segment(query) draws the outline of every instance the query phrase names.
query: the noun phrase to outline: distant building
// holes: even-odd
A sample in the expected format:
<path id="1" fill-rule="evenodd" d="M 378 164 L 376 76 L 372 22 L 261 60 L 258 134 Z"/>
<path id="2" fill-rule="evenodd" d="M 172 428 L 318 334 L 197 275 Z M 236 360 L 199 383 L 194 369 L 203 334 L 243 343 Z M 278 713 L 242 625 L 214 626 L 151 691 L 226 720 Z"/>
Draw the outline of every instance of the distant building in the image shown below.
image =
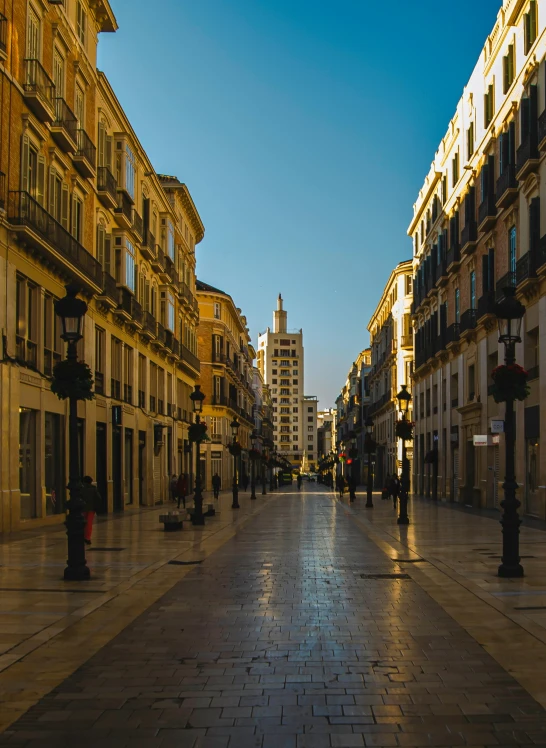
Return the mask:
<path id="1" fill-rule="evenodd" d="M 328 456 L 335 447 L 334 434 L 335 436 L 335 428 L 336 410 L 333 408 L 318 411 L 317 416 L 317 445 L 318 459 Z"/>
<path id="2" fill-rule="evenodd" d="M 368 380 L 371 367 L 371 350 L 368 348 L 361 351 L 348 373 L 345 384 L 336 400 L 336 431 L 334 443 L 339 453 L 347 453 L 352 449 L 356 449 L 358 453 L 356 457 L 348 458 L 352 461 L 348 464 L 343 457 L 340 470 L 348 478 L 349 468 L 352 477 L 361 483 L 366 482 L 366 462 L 364 450 L 365 423 L 369 401 L 369 387 Z"/>
<path id="3" fill-rule="evenodd" d="M 270 390 L 273 410 L 273 435 L 275 447 L 278 453 L 290 460 L 295 467 L 301 467 L 304 458 L 310 463 L 317 460 L 316 437 L 316 405 L 306 404 L 304 394 L 304 361 L 303 330 L 292 331 L 287 328 L 287 313 L 283 307 L 283 299 L 279 293 L 277 308 L 274 312 L 273 330 L 269 328 L 258 337 L 257 366 Z M 314 408 L 313 433 L 307 431 L 307 410 L 310 406 Z M 314 440 L 308 439 L 311 434 Z"/>

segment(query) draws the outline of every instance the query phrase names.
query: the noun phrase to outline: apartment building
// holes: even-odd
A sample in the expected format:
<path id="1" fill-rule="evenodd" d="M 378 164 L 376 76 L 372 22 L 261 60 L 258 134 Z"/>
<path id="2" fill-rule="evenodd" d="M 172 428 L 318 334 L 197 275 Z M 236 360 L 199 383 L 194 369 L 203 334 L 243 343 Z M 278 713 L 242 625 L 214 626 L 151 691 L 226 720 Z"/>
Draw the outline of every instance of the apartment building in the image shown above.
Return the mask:
<path id="1" fill-rule="evenodd" d="M 359 483 L 366 483 L 367 477 L 367 457 L 364 449 L 365 429 L 365 423 L 370 402 L 369 379 L 371 368 L 371 349 L 367 348 L 361 351 L 349 371 L 344 385 L 336 401 L 336 443 L 338 454 L 342 452 L 346 454 L 352 449 L 356 449 L 358 454 L 356 458 L 352 457 L 349 465 L 344 461 L 339 469 L 347 478 L 351 477 Z"/>
<path id="2" fill-rule="evenodd" d="M 324 410 L 319 410 L 317 414 L 317 441 L 318 459 L 320 460 L 328 456 L 335 448 L 335 426 L 337 411 L 333 408 L 329 408 Z"/>
<path id="3" fill-rule="evenodd" d="M 517 360 L 529 371 L 531 395 L 516 405 L 517 452 L 516 471 L 524 513 L 545 518 L 546 465 L 541 464 L 540 438 L 545 416 L 540 407 L 540 393 L 544 391 L 546 380 L 545 344 L 546 299 L 543 279 L 546 272 L 545 204 L 546 100 L 546 4 L 541 0 L 505 0 L 450 122 L 414 206 L 414 214 L 408 232 L 413 239 L 415 356 L 414 399 L 416 430 L 414 473 L 415 491 L 481 507 L 498 507 L 503 473 L 503 435 L 491 432 L 492 419 L 503 420 L 504 408 L 488 394 L 492 370 L 503 361 L 504 351 L 499 341 L 493 305 L 503 297 L 505 287 L 515 287 L 519 298 L 526 307 L 521 344 L 516 349 Z"/>
<path id="4" fill-rule="evenodd" d="M 287 330 L 287 313 L 284 309 L 282 296 L 278 294 L 277 307 L 273 314 L 273 329 L 269 328 L 258 337 L 257 365 L 265 382 L 270 388 L 273 408 L 274 444 L 278 453 L 290 461 L 294 467 L 301 468 L 304 457 L 309 463 L 317 461 L 316 442 L 316 433 L 311 443 L 309 438 L 306 407 L 313 407 L 311 403 L 305 407 L 304 398 L 304 351 L 302 330 Z"/>
<path id="5" fill-rule="evenodd" d="M 402 446 L 395 434 L 395 422 L 400 416 L 396 397 L 402 385 L 411 383 L 413 367 L 413 339 L 411 321 L 412 285 L 412 260 L 400 262 L 391 273 L 380 300 L 368 325 L 370 335 L 371 357 L 371 368 L 368 375 L 369 403 L 366 415 L 374 420 L 374 438 L 377 443 L 375 477 L 376 485 L 382 485 L 387 474 L 400 473 L 402 465 Z M 408 446 L 407 458 L 412 462 L 412 449 Z M 410 407 L 409 420 L 412 417 Z"/>
<path id="6" fill-rule="evenodd" d="M 250 475 L 248 451 L 252 446 L 251 434 L 255 428 L 255 399 L 253 362 L 256 355 L 251 343 L 246 318 L 227 293 L 210 285 L 197 280 L 197 297 L 199 308 L 198 342 L 201 362 L 200 382 L 202 391 L 206 397 L 203 404 L 203 415 L 208 426 L 209 441 L 201 444 L 201 465 L 203 485 L 208 490 L 212 489 L 211 477 L 216 473 L 221 477 L 222 488 L 227 489 L 232 485 L 234 462 L 228 448 L 233 439 L 230 425 L 236 417 L 239 423 L 238 440 L 243 449 L 238 461 L 238 475 Z"/>
<path id="7" fill-rule="evenodd" d="M 103 502 L 102 511 L 120 511 L 130 504 L 154 505 L 168 498 L 168 475 L 188 468 L 184 447 L 191 411 L 189 395 L 199 375 L 196 333 L 198 310 L 193 292 L 195 285 L 195 249 L 205 230 L 186 186 L 174 179 L 157 175 L 107 80 L 96 68 L 98 33 L 116 31 L 117 23 L 107 0 L 66 0 L 62 3 L 13 0 L 0 19 L 0 112 L 0 275 L 5 297 L 0 307 L 2 354 L 0 365 L 0 430 L 3 438 L 0 465 L 0 531 L 63 521 L 67 478 L 67 402 L 59 401 L 50 391 L 53 366 L 66 355 L 53 305 L 69 280 L 76 283 L 89 306 L 78 354 L 94 371 L 95 400 L 78 403 L 81 472 L 95 477 Z"/>

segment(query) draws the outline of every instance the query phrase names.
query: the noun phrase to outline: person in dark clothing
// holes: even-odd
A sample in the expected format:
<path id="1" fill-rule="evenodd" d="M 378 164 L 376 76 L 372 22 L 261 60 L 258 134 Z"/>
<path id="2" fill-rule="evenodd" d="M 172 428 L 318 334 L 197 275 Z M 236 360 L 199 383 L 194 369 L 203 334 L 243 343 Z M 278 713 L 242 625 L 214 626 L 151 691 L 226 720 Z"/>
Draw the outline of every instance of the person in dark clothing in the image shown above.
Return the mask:
<path id="1" fill-rule="evenodd" d="M 178 483 L 179 479 L 174 473 L 173 475 L 170 482 L 170 486 L 171 500 L 175 502 L 177 501 L 178 495 Z"/>
<path id="2" fill-rule="evenodd" d="M 188 490 L 188 484 L 187 477 L 185 473 L 181 473 L 177 480 L 176 487 L 176 492 L 177 506 L 180 510 L 180 504 L 182 500 L 184 510 L 186 507 L 186 498 Z"/>
<path id="3" fill-rule="evenodd" d="M 221 481 L 220 476 L 216 473 L 215 473 L 212 478 L 212 485 L 214 494 L 214 498 L 217 499 L 219 498 L 219 493 L 221 489 Z"/>
<path id="4" fill-rule="evenodd" d="M 246 492 L 248 488 L 249 480 L 247 473 L 243 473 L 241 480 L 241 484 L 243 488 L 244 491 Z"/>
<path id="5" fill-rule="evenodd" d="M 297 484 L 298 490 L 301 490 L 302 481 L 302 477 L 301 474 L 298 474 L 297 479 Z"/>
<path id="6" fill-rule="evenodd" d="M 389 493 L 393 500 L 394 509 L 397 505 L 397 501 L 400 491 L 400 482 L 397 476 L 394 473 L 390 482 Z"/>
<path id="7" fill-rule="evenodd" d="M 97 510 L 101 504 L 101 498 L 97 488 L 93 483 L 93 478 L 86 475 L 83 479 L 82 498 L 85 504 L 84 516 L 86 524 L 84 530 L 84 540 L 87 545 L 91 544 L 93 521 Z"/>
<path id="8" fill-rule="evenodd" d="M 339 477 L 339 481 L 338 486 L 340 498 L 342 498 L 344 494 L 345 488 L 345 479 L 342 473 Z"/>

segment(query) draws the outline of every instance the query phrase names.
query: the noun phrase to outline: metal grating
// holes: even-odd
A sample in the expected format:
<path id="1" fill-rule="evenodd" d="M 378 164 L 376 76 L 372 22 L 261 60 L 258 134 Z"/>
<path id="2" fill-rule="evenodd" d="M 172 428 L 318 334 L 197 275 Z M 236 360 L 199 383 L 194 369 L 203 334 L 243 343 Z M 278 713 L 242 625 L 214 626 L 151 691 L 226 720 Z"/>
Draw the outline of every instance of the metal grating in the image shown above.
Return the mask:
<path id="1" fill-rule="evenodd" d="M 202 560 L 192 561 L 170 560 L 167 564 L 174 565 L 197 565 L 202 563 L 203 561 Z"/>

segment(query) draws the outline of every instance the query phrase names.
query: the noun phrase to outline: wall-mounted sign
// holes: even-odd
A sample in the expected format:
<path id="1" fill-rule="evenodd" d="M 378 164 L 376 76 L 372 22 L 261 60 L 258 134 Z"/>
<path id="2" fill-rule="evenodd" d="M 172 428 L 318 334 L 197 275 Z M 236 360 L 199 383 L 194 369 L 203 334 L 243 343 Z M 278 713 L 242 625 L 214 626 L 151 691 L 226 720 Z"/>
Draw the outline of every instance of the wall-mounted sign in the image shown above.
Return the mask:
<path id="1" fill-rule="evenodd" d="M 491 419 L 490 424 L 491 434 L 499 434 L 504 432 L 504 421 L 501 419 Z"/>
<path id="2" fill-rule="evenodd" d="M 474 447 L 481 447 L 494 446 L 499 444 L 500 438 L 498 434 L 496 435 L 473 435 L 473 443 Z"/>

